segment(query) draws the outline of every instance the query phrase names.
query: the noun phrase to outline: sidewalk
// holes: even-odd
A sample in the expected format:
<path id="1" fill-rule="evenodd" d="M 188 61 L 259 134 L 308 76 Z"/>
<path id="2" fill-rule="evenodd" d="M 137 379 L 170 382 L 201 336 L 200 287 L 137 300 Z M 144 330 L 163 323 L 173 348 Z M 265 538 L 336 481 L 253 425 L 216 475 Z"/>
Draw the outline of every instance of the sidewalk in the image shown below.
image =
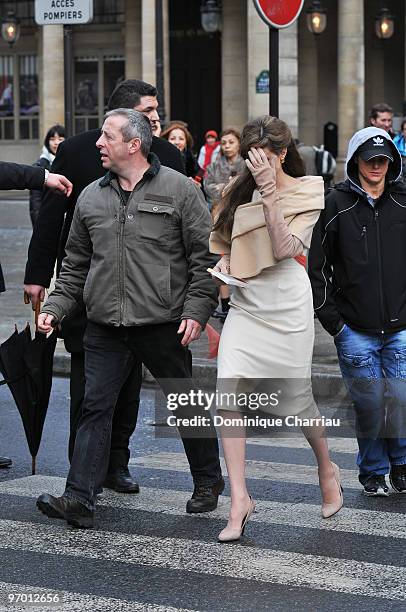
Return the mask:
<path id="1" fill-rule="evenodd" d="M 31 234 L 31 227 L 29 219 L 27 199 L 4 199 L 0 194 L 0 257 L 6 282 L 7 291 L 0 295 L 0 342 L 4 341 L 13 331 L 15 322 L 21 330 L 32 313 L 31 308 L 23 304 L 23 278 L 28 246 Z M 316 333 L 313 362 L 313 386 L 315 395 L 322 397 L 333 397 L 341 386 L 341 379 L 334 345 L 330 336 L 324 331 L 316 319 Z M 216 360 L 207 360 L 208 346 L 206 334 L 199 340 L 191 344 L 191 349 L 193 354 L 194 372 L 201 388 L 214 388 L 216 376 Z M 54 363 L 54 374 L 60 376 L 69 376 L 70 362 L 69 354 L 65 351 L 63 341 L 58 340 Z M 209 323 L 220 332 L 222 324 L 216 319 L 211 318 Z M 152 381 L 147 375 L 146 382 Z"/>

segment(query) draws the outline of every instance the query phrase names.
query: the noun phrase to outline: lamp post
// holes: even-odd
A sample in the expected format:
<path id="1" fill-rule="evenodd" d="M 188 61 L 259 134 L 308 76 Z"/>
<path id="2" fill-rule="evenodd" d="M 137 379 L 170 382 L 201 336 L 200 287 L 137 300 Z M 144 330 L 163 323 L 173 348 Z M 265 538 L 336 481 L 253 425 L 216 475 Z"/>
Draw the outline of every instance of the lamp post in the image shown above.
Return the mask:
<path id="1" fill-rule="evenodd" d="M 391 38 L 394 33 L 394 19 L 387 8 L 382 8 L 379 13 L 375 19 L 375 32 L 377 37 L 381 39 L 386 39 Z"/>
<path id="2" fill-rule="evenodd" d="M 19 20 L 13 11 L 8 11 L 7 15 L 2 19 L 1 26 L 1 33 L 4 40 L 9 43 L 10 47 L 11 47 L 16 43 L 19 38 L 20 34 L 20 24 Z"/>
<path id="3" fill-rule="evenodd" d="M 317 0 L 313 0 L 309 8 L 306 12 L 306 16 L 307 26 L 310 32 L 316 35 L 318 35 L 324 32 L 326 28 L 327 24 L 327 11 L 322 5 L 321 1 Z"/>
<path id="4" fill-rule="evenodd" d="M 221 30 L 222 24 L 222 17 L 221 4 L 216 0 L 203 0 L 200 8 L 201 14 L 201 22 L 203 30 L 209 33 L 213 33 Z"/>

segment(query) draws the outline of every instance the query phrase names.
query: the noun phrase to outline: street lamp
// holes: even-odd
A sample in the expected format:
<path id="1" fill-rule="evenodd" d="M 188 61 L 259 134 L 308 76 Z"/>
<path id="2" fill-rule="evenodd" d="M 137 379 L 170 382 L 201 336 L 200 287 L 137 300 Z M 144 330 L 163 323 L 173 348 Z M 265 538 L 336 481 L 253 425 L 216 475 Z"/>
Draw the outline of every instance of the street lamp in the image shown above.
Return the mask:
<path id="1" fill-rule="evenodd" d="M 203 0 L 200 8 L 201 14 L 201 21 L 202 27 L 205 31 L 209 33 L 213 33 L 221 30 L 222 24 L 221 6 L 219 4 L 217 0 Z"/>
<path id="2" fill-rule="evenodd" d="M 327 22 L 327 13 L 326 9 L 322 6 L 321 1 L 317 0 L 313 0 L 309 8 L 306 12 L 307 18 L 307 26 L 310 32 L 316 35 L 323 33 L 326 28 Z"/>
<path id="3" fill-rule="evenodd" d="M 16 43 L 20 35 L 20 24 L 19 20 L 13 11 L 9 11 L 6 16 L 2 19 L 1 26 L 1 34 L 4 40 L 9 43 L 10 47 L 15 43 Z"/>
<path id="4" fill-rule="evenodd" d="M 387 39 L 393 36 L 394 30 L 394 19 L 387 8 L 382 8 L 379 13 L 375 19 L 375 32 L 378 38 L 383 39 Z"/>

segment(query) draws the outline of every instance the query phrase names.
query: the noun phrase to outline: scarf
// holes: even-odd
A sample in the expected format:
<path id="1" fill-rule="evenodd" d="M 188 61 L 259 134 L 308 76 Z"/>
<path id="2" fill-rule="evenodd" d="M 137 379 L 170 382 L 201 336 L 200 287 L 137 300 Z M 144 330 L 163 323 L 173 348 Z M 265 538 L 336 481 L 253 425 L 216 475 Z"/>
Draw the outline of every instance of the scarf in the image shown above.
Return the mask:
<path id="1" fill-rule="evenodd" d="M 278 263 L 273 254 L 272 244 L 266 224 L 263 209 L 263 199 L 241 205 L 236 209 L 231 237 L 225 237 L 217 231 L 212 232 L 210 238 L 210 252 L 217 254 L 230 254 L 230 273 L 234 276 L 241 278 L 249 278 L 258 275 L 263 269 L 273 266 Z M 295 184 L 281 191 L 277 191 L 273 205 L 281 207 L 286 222 L 292 234 L 300 239 L 305 248 L 309 248 L 314 226 L 324 205 L 324 182 L 322 177 L 306 176 L 296 180 Z"/>

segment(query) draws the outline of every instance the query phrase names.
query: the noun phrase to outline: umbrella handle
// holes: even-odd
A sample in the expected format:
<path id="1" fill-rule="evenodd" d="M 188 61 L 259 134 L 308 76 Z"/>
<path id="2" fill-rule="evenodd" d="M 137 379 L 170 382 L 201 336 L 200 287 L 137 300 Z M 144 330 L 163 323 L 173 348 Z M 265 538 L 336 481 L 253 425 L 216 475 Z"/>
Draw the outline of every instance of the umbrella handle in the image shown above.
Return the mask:
<path id="1" fill-rule="evenodd" d="M 36 473 L 36 456 L 32 456 L 32 475 L 35 475 Z"/>
<path id="2" fill-rule="evenodd" d="M 36 333 L 38 330 L 38 319 L 41 309 L 41 301 L 38 299 L 35 306 L 35 325 Z"/>

